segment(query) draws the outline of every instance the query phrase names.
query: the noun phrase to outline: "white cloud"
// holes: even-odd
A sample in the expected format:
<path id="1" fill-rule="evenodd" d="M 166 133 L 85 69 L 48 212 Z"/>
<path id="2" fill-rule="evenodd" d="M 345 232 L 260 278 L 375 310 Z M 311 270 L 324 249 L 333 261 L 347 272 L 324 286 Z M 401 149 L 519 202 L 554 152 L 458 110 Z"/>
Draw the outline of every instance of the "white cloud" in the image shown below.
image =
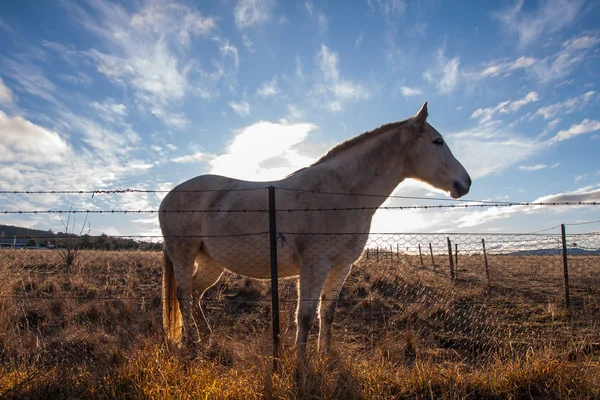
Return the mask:
<path id="1" fill-rule="evenodd" d="M 239 0 L 234 10 L 234 16 L 236 25 L 240 28 L 246 28 L 255 25 L 259 25 L 270 20 L 273 6 L 273 2 L 270 0 Z"/>
<path id="2" fill-rule="evenodd" d="M 512 101 L 505 101 L 500 103 L 496 106 L 491 108 L 480 108 L 473 112 L 470 118 L 479 118 L 481 123 L 485 123 L 491 121 L 495 114 L 499 113 L 506 114 L 517 111 L 525 105 L 532 102 L 536 102 L 540 99 L 536 92 L 529 92 L 523 99 Z"/>
<path id="3" fill-rule="evenodd" d="M 568 114 L 572 112 L 585 106 L 595 94 L 595 91 L 589 91 L 584 94 L 580 96 L 570 98 L 564 101 L 555 103 L 551 105 L 542 107 L 535 112 L 534 116 L 541 115 L 545 119 L 549 119 L 559 114 Z"/>
<path id="4" fill-rule="evenodd" d="M 525 166 L 521 166 L 517 167 L 521 170 L 530 171 L 535 171 L 539 170 L 544 169 L 548 166 L 544 164 L 535 164 L 537 165 Z"/>
<path id="5" fill-rule="evenodd" d="M 206 161 L 206 160 L 211 158 L 212 156 L 209 155 L 203 152 L 198 151 L 192 154 L 178 157 L 172 159 L 173 162 L 178 163 L 194 163 Z"/>
<path id="6" fill-rule="evenodd" d="M 500 20 L 506 30 L 517 34 L 519 42 L 522 46 L 535 42 L 542 34 L 550 34 L 558 31 L 572 24 L 576 19 L 582 9 L 583 1 L 577 0 L 550 0 L 538 3 L 539 7 L 532 11 L 527 11 L 523 10 L 524 0 L 517 0 L 514 5 L 501 12 L 494 13 L 493 16 Z"/>
<path id="7" fill-rule="evenodd" d="M 402 86 L 400 89 L 401 93 L 404 97 L 408 97 L 420 95 L 422 94 L 422 91 L 418 88 L 413 88 L 405 86 Z"/>
<path id="8" fill-rule="evenodd" d="M 253 180 L 271 180 L 280 179 L 292 172 L 314 161 L 314 159 L 301 154 L 296 147 L 305 141 L 308 135 L 316 126 L 309 123 L 287 124 L 262 121 L 237 131 L 225 153 L 210 160 L 210 173 L 218 174 L 240 179 Z"/>
<path id="9" fill-rule="evenodd" d="M 13 93 L 9 87 L 5 85 L 1 77 L 0 78 L 0 104 L 11 105 L 14 101 L 14 97 Z"/>
<path id="10" fill-rule="evenodd" d="M 250 104 L 246 101 L 242 101 L 238 103 L 231 101 L 228 104 L 238 115 L 244 117 L 244 116 L 248 116 L 250 113 L 250 108 L 251 110 Z"/>
<path id="11" fill-rule="evenodd" d="M 277 76 L 274 76 L 271 80 L 263 83 L 261 87 L 262 88 L 257 89 L 256 93 L 260 96 L 263 97 L 268 97 L 276 95 L 281 92 L 278 86 L 277 81 Z"/>
<path id="12" fill-rule="evenodd" d="M 4 163 L 30 163 L 36 165 L 40 165 L 58 163 L 66 163 L 73 155 L 73 151 L 70 144 L 56 132 L 50 131 L 27 120 L 19 116 L 10 117 L 0 110 L 0 135 L 3 139 L 0 143 L 0 160 Z"/>
<path id="13" fill-rule="evenodd" d="M 313 4 L 311 0 L 307 0 L 304 4 L 307 11 L 311 18 L 313 19 L 317 26 L 318 30 L 321 34 L 326 33 L 328 25 L 328 21 L 326 15 L 321 11 L 316 9 Z"/>
<path id="14" fill-rule="evenodd" d="M 339 69 L 339 57 L 337 53 L 330 50 L 326 45 L 322 44 L 321 48 L 316 57 L 316 61 L 321 72 L 322 76 L 322 83 L 316 84 L 311 92 L 315 96 L 324 99 L 331 111 L 335 112 L 343 110 L 344 103 L 368 98 L 370 95 L 369 91 L 362 85 L 341 77 Z"/>
<path id="15" fill-rule="evenodd" d="M 523 137 L 495 124 L 488 123 L 479 125 L 471 129 L 448 135 L 447 139 L 452 150 L 473 178 L 477 178 L 492 174 L 497 174 L 512 166 L 530 158 L 545 148 L 540 142 Z"/>
<path id="16" fill-rule="evenodd" d="M 569 129 L 560 131 L 549 141 L 552 143 L 563 141 L 574 137 L 583 134 L 599 131 L 600 129 L 600 121 L 585 119 L 579 124 L 572 125 Z"/>
<path id="17" fill-rule="evenodd" d="M 444 54 L 444 49 L 439 49 L 436 56 L 435 65 L 424 72 L 423 77 L 430 83 L 434 83 L 439 92 L 443 94 L 448 94 L 454 91 L 460 78 L 459 68 L 460 62 L 459 56 L 451 59 L 447 59 Z"/>

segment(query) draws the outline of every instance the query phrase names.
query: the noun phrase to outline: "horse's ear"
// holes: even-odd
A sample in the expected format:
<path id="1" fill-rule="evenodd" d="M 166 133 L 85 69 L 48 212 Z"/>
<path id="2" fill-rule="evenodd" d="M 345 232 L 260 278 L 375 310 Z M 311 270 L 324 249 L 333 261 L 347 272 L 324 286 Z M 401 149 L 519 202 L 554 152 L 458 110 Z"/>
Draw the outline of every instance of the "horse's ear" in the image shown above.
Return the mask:
<path id="1" fill-rule="evenodd" d="M 417 122 L 421 124 L 424 124 L 428 116 L 428 111 L 427 102 L 425 102 L 415 117 L 414 117 Z"/>

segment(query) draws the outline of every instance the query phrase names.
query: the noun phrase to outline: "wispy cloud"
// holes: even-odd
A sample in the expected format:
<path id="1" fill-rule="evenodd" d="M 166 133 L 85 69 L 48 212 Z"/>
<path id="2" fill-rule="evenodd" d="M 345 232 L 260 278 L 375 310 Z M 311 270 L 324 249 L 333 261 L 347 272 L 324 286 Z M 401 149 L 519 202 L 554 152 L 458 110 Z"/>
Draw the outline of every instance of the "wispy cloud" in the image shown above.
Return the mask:
<path id="1" fill-rule="evenodd" d="M 459 56 L 451 59 L 447 59 L 444 54 L 444 48 L 438 50 L 434 66 L 428 69 L 423 73 L 423 77 L 430 83 L 434 84 L 440 93 L 445 94 L 452 93 L 456 88 L 460 78 L 459 68 L 460 62 Z"/>
<path id="2" fill-rule="evenodd" d="M 148 110 L 168 124 L 175 121 L 175 126 L 179 126 L 180 119 L 173 118 L 173 111 L 168 110 L 182 100 L 187 93 L 206 93 L 212 91 L 215 80 L 220 79 L 223 74 L 211 74 L 201 70 L 192 61 L 186 60 L 181 56 L 189 51 L 188 44 L 190 37 L 207 38 L 216 27 L 216 20 L 201 13 L 187 6 L 175 3 L 151 2 L 135 13 L 131 13 L 119 4 L 100 0 L 90 3 L 94 12 L 89 12 L 76 3 L 69 3 L 69 9 L 77 21 L 101 40 L 101 49 L 91 48 L 82 53 L 95 63 L 99 72 L 118 84 L 130 87 L 141 104 L 146 106 Z M 228 56 L 232 50 L 225 43 L 220 43 L 222 55 Z M 234 53 L 234 64 L 239 61 Z"/>
<path id="3" fill-rule="evenodd" d="M 361 31 L 357 37 L 354 44 L 355 48 L 356 48 L 360 47 L 364 38 L 364 33 Z"/>
<path id="4" fill-rule="evenodd" d="M 535 171 L 543 169 L 544 169 L 548 166 L 545 164 L 535 164 L 537 165 L 525 166 L 519 166 L 518 169 L 526 171 Z"/>
<path id="5" fill-rule="evenodd" d="M 491 62 L 480 72 L 471 73 L 467 74 L 470 79 L 478 79 L 494 77 L 506 77 L 517 71 L 521 70 L 532 76 L 542 82 L 547 82 L 564 78 L 572 74 L 575 70 L 588 56 L 589 50 L 600 43 L 600 35 L 586 34 L 563 42 L 559 49 L 552 54 L 544 58 L 529 56 L 522 56 L 513 60 L 499 60 Z"/>
<path id="6" fill-rule="evenodd" d="M 230 101 L 228 104 L 238 115 L 243 117 L 249 115 L 251 110 L 251 106 L 250 105 L 247 101 L 244 100 L 239 102 Z"/>
<path id="7" fill-rule="evenodd" d="M 315 8 L 314 4 L 311 0 L 307 0 L 304 4 L 307 11 L 309 15 L 315 23 L 318 29 L 319 33 L 323 34 L 327 32 L 328 25 L 328 21 L 326 15 L 321 11 Z"/>
<path id="8" fill-rule="evenodd" d="M 405 0 L 367 0 L 367 3 L 372 11 L 376 11 L 387 17 L 397 16 L 403 14 L 406 8 Z"/>
<path id="9" fill-rule="evenodd" d="M 99 117 L 108 122 L 115 123 L 121 121 L 126 116 L 128 112 L 127 107 L 123 104 L 115 102 L 114 99 L 109 98 L 100 103 L 96 102 L 92 102 L 91 105 L 99 114 Z"/>
<path id="10" fill-rule="evenodd" d="M 559 132 L 549 141 L 553 143 L 563 141 L 584 134 L 593 132 L 600 131 L 600 121 L 594 120 L 584 119 L 581 123 L 572 125 L 569 129 L 559 131 Z"/>
<path id="11" fill-rule="evenodd" d="M 418 88 L 413 88 L 405 86 L 401 86 L 400 91 L 402 95 L 402 96 L 406 97 L 417 96 L 422 94 L 422 91 Z"/>
<path id="12" fill-rule="evenodd" d="M 546 148 L 536 140 L 532 140 L 509 130 L 497 124 L 488 123 L 479 125 L 473 128 L 446 136 L 451 148 L 473 178 L 481 177 L 492 174 L 498 174 L 516 164 L 520 164 Z"/>
<path id="13" fill-rule="evenodd" d="M 369 91 L 362 85 L 341 77 L 339 69 L 339 55 L 335 52 L 330 50 L 327 46 L 323 44 L 316 57 L 317 64 L 321 73 L 322 82 L 315 85 L 312 91 L 312 94 L 325 100 L 330 110 L 334 112 L 343 110 L 344 103 L 368 98 L 370 95 Z"/>
<path id="14" fill-rule="evenodd" d="M 261 87 L 257 89 L 256 93 L 260 96 L 263 97 L 267 97 L 274 96 L 281 92 L 281 91 L 278 86 L 277 80 L 277 76 L 274 76 L 271 80 L 263 83 Z"/>
<path id="15" fill-rule="evenodd" d="M 9 87 L 5 85 L 1 77 L 0 78 L 0 104 L 9 105 L 13 103 L 14 101 L 14 96 L 12 91 Z"/>
<path id="16" fill-rule="evenodd" d="M 30 94 L 46 101 L 54 105 L 58 104 L 58 101 L 55 97 L 56 90 L 56 85 L 47 78 L 42 69 L 30 62 L 18 61 L 4 57 L 0 57 L 2 61 L 3 72 L 15 81 L 16 86 Z"/>
<path id="17" fill-rule="evenodd" d="M 244 46 L 249 52 L 253 52 L 255 51 L 253 42 L 252 41 L 248 36 L 249 35 L 245 34 L 242 37 L 242 41 Z"/>
<path id="18" fill-rule="evenodd" d="M 584 94 L 580 96 L 570 98 L 564 101 L 555 103 L 551 105 L 545 106 L 537 110 L 534 116 L 541 115 L 544 119 L 548 119 L 552 118 L 558 114 L 568 114 L 572 112 L 585 106 L 592 98 L 596 93 L 595 91 L 589 91 Z"/>
<path id="19" fill-rule="evenodd" d="M 515 4 L 502 11 L 493 13 L 494 17 L 499 20 L 508 32 L 517 34 L 519 43 L 522 46 L 532 43 L 538 39 L 543 34 L 550 34 L 558 31 L 570 25 L 575 21 L 583 7 L 584 2 L 580 0 L 550 0 L 542 2 L 538 2 L 539 7 L 530 11 L 525 11 L 523 8 L 524 0 L 517 0 Z"/>
<path id="20" fill-rule="evenodd" d="M 236 25 L 241 29 L 251 27 L 251 26 L 263 24 L 271 19 L 274 4 L 272 0 L 238 0 L 237 4 L 234 10 L 234 17 Z"/>
<path id="21" fill-rule="evenodd" d="M 176 163 L 194 163 L 206 161 L 212 157 L 214 157 L 203 152 L 195 152 L 195 153 L 188 155 L 173 158 L 172 161 Z"/>
<path id="22" fill-rule="evenodd" d="M 476 110 L 471 116 L 471 118 L 479 118 L 481 123 L 485 123 L 491 121 L 495 114 L 499 113 L 506 114 L 517 111 L 525 105 L 529 103 L 538 101 L 540 96 L 535 92 L 529 92 L 523 99 L 512 101 L 505 101 L 500 103 L 496 106 L 491 108 L 481 108 Z"/>

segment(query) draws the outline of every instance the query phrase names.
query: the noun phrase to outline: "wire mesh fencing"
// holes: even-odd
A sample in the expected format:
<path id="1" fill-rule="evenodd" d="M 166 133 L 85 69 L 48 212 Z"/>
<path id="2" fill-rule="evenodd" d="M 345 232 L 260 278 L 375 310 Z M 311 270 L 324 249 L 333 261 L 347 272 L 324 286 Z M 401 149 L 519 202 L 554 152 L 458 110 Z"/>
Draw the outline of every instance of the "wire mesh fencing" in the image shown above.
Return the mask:
<path id="1" fill-rule="evenodd" d="M 333 328 L 333 348 L 351 347 L 359 351 L 378 351 L 393 355 L 397 362 L 409 362 L 416 357 L 432 357 L 437 360 L 483 359 L 501 354 L 524 354 L 529 348 L 552 349 L 558 355 L 573 355 L 598 351 L 600 340 L 600 234 L 568 235 L 568 260 L 570 307 L 566 307 L 564 266 L 560 235 L 388 234 L 370 234 L 363 252 L 346 279 L 338 300 Z M 2 272 L 0 287 L 2 324 L 0 353 L 5 363 L 35 360 L 53 363 L 110 360 L 144 340 L 162 338 L 160 289 L 163 259 L 161 244 L 146 237 L 113 238 L 105 237 L 87 238 L 85 248 L 80 248 L 68 266 L 62 248 L 41 250 L 0 249 Z M 206 291 L 201 302 L 214 334 L 255 342 L 261 354 L 270 355 L 269 333 L 271 329 L 271 288 L 269 280 L 256 280 L 226 271 L 216 284 Z M 241 238 L 220 237 L 213 245 L 245 256 L 234 261 L 246 268 L 269 262 L 268 236 L 264 233 Z M 280 337 L 285 346 L 293 345 L 296 332 L 297 278 L 287 278 L 279 281 L 279 297 L 282 328 Z M 312 235 L 314 262 L 318 268 L 329 268 L 331 260 L 318 256 L 333 248 L 344 249 L 357 234 Z M 285 260 L 300 235 L 282 233 L 278 243 L 278 258 Z M 319 328 L 317 318 L 309 340 L 309 349 L 314 347 Z"/>

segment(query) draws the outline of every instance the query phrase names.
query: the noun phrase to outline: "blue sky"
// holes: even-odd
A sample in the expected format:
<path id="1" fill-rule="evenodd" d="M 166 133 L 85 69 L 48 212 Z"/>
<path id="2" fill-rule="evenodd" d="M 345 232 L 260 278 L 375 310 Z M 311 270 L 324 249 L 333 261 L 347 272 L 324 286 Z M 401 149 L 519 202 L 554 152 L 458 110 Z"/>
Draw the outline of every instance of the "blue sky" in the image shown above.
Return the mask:
<path id="1" fill-rule="evenodd" d="M 0 190 L 168 189 L 196 175 L 215 173 L 251 180 L 277 179 L 312 162 L 338 142 L 388 122 L 406 119 L 429 101 L 429 122 L 443 134 L 453 151 L 474 179 L 468 200 L 520 201 L 600 201 L 600 90 L 600 4 L 590 0 L 464 1 L 419 0 L 309 1 L 248 0 L 186 1 L 27 0 L 0 3 Z M 373 232 L 530 232 L 564 224 L 599 220 L 598 207 L 512 207 L 488 209 L 381 211 L 374 217 Z M 81 209 L 156 209 L 163 194 L 127 194 L 123 195 L 0 195 L 1 210 Z M 157 234 L 157 217 L 145 215 L 89 215 L 92 232 L 119 235 Z M 0 217 L 0 223 L 64 231 L 56 215 L 8 215 Z M 400 195 L 448 198 L 444 194 L 418 182 L 406 181 L 394 193 Z M 418 201 L 392 199 L 386 205 L 439 204 L 440 200 Z M 600 223 L 569 227 L 571 232 L 597 230 Z"/>

